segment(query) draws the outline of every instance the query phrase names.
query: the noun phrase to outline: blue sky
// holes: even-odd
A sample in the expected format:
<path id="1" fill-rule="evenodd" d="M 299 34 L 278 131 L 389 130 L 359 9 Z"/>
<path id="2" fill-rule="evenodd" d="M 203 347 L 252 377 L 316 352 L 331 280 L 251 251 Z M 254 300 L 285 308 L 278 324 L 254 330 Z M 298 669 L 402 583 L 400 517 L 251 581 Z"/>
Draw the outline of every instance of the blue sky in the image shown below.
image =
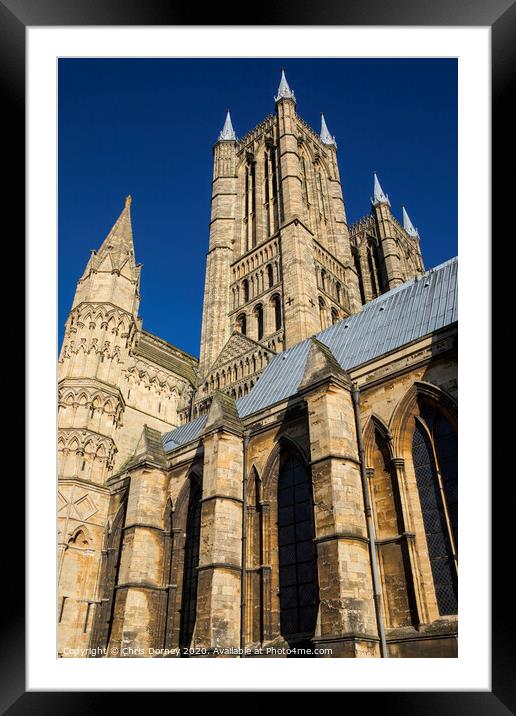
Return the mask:
<path id="1" fill-rule="evenodd" d="M 198 356 L 206 252 L 208 247 L 213 145 L 222 126 L 226 108 L 230 108 L 237 136 L 242 136 L 273 110 L 281 67 L 285 65 L 288 80 L 296 95 L 298 113 L 318 132 L 323 110 L 331 133 L 336 136 L 342 184 L 349 223 L 369 212 L 373 170 L 377 172 L 399 220 L 403 203 L 420 234 L 425 266 L 431 267 L 457 254 L 457 62 L 452 59 L 67 59 L 59 61 L 59 171 L 58 304 L 59 344 L 77 283 L 92 249 L 98 248 L 123 208 L 125 196 L 131 194 L 136 261 L 143 263 L 141 315 L 145 329 Z"/>

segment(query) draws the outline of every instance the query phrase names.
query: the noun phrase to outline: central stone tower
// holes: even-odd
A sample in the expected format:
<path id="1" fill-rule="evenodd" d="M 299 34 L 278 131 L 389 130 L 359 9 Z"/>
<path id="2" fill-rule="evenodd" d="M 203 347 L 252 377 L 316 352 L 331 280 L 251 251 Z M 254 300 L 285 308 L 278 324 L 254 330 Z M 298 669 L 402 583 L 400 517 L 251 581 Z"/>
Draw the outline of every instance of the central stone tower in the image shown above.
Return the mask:
<path id="1" fill-rule="evenodd" d="M 239 397 L 247 393 L 272 355 L 286 349 L 361 308 L 359 281 L 353 258 L 337 161 L 337 145 L 322 115 L 319 135 L 297 114 L 295 97 L 283 72 L 275 101 L 275 113 L 268 116 L 241 139 L 237 139 L 229 113 L 215 146 L 209 250 L 207 260 L 200 355 L 200 382 L 197 394 L 195 415 L 205 409 L 214 390 L 223 389 Z"/>

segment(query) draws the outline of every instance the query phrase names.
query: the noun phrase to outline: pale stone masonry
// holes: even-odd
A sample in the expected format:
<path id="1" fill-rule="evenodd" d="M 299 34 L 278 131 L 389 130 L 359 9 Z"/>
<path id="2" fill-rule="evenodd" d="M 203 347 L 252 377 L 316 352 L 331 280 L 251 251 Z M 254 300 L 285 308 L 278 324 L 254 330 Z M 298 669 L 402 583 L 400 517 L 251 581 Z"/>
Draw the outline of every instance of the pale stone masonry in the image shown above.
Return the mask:
<path id="1" fill-rule="evenodd" d="M 207 259 L 199 373 L 199 388 L 194 403 L 194 416 L 206 410 L 214 390 L 221 389 L 237 397 L 247 394 L 256 382 L 258 372 L 247 357 L 233 369 L 224 364 L 222 351 L 234 332 L 243 333 L 269 350 L 279 352 L 360 309 L 363 303 L 421 273 L 424 269 L 417 234 L 401 226 L 393 216 L 388 197 L 384 195 L 376 175 L 371 215 L 352 226 L 348 225 L 337 159 L 337 147 L 323 116 L 320 136 L 297 114 L 294 92 L 284 89 L 276 97 L 276 110 L 241 139 L 237 139 L 229 115 L 215 147 L 209 249 Z"/>
<path id="2" fill-rule="evenodd" d="M 366 525 L 357 444 L 355 418 L 351 395 L 352 384 L 348 375 L 344 372 L 324 345 L 315 341 L 310 349 L 304 376 L 299 389 L 306 392 L 313 494 L 320 596 L 320 633 L 316 640 L 322 645 L 334 644 L 334 656 L 377 655 L 378 630 L 375 617 Z M 337 643 L 335 637 L 341 634 L 346 636 Z"/>
<path id="3" fill-rule="evenodd" d="M 337 161 L 337 144 L 323 116 L 319 135 L 298 115 L 296 98 L 283 71 L 273 112 L 239 140 L 228 113 L 214 149 L 212 201 L 199 360 L 144 330 L 139 314 L 141 266 L 135 260 L 129 199 L 98 251 L 93 251 L 80 280 L 68 319 L 58 365 L 58 546 L 59 550 L 58 649 L 60 656 L 158 656 L 238 656 L 241 645 L 251 650 L 246 656 L 285 656 L 288 649 L 324 650 L 312 657 L 452 657 L 457 655 L 457 469 L 456 264 L 452 261 L 425 273 L 417 231 L 403 206 L 401 224 L 394 216 L 389 198 L 374 174 L 370 214 L 349 227 Z"/>
<path id="4" fill-rule="evenodd" d="M 197 360 L 144 330 L 138 314 L 139 301 L 140 265 L 135 262 L 130 210 L 131 202 L 129 197 L 120 216 L 98 251 L 93 251 L 84 273 L 78 282 L 74 301 L 67 322 L 58 367 L 58 537 L 60 581 L 59 614 L 61 643 L 68 643 L 71 638 L 78 648 L 88 644 L 91 625 L 101 601 L 99 578 L 104 537 L 108 523 L 109 488 L 106 481 L 132 457 L 145 424 L 161 433 L 178 425 L 178 411 L 191 402 L 196 380 Z"/>

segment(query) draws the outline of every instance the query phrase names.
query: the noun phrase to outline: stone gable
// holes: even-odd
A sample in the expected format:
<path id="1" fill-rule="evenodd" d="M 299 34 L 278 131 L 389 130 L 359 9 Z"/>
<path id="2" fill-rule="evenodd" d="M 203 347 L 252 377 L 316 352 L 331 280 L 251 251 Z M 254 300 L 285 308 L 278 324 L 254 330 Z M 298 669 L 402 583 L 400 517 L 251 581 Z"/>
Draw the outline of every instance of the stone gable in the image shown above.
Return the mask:
<path id="1" fill-rule="evenodd" d="M 211 369 L 210 373 L 212 373 L 226 364 L 236 359 L 260 349 L 273 356 L 273 351 L 266 348 L 261 344 L 235 331 L 229 339 L 222 350 Z"/>

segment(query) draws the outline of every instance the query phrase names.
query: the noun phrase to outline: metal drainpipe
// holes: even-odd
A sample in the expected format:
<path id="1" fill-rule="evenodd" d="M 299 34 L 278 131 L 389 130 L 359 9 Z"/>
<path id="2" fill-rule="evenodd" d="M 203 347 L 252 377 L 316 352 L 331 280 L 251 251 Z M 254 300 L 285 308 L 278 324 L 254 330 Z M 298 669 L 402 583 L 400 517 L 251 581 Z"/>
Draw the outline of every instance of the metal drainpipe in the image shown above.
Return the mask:
<path id="1" fill-rule="evenodd" d="M 241 564 L 241 601 L 240 640 L 241 658 L 245 658 L 246 611 L 247 587 L 246 555 L 247 547 L 247 451 L 249 443 L 249 431 L 245 431 L 243 441 L 243 475 L 242 498 L 242 541 Z"/>
<path id="2" fill-rule="evenodd" d="M 375 608 L 377 624 L 380 638 L 380 650 L 382 659 L 389 657 L 382 611 L 381 598 L 381 589 L 378 568 L 378 562 L 376 546 L 376 538 L 368 486 L 365 464 L 365 453 L 363 444 L 360 414 L 360 405 L 359 401 L 360 391 L 356 383 L 353 383 L 352 393 L 352 397 L 356 428 L 361 478 L 363 491 L 364 503 L 369 543 Z"/>

